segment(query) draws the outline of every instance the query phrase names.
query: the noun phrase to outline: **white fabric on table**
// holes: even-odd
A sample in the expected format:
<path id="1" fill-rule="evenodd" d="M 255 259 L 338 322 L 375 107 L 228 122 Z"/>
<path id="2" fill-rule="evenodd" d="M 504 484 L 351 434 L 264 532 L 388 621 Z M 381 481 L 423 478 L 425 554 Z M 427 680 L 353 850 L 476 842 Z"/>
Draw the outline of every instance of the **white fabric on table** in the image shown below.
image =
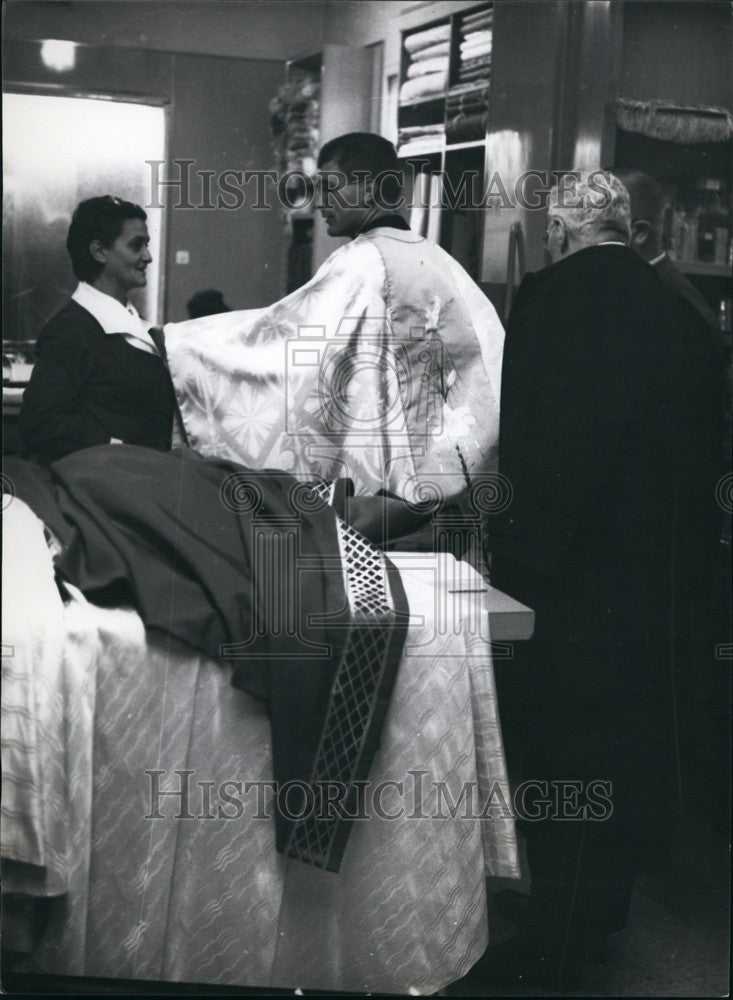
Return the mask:
<path id="1" fill-rule="evenodd" d="M 3 520 L 3 582 L 2 605 L 3 637 L 2 760 L 3 780 L 1 838 L 4 892 L 36 896 L 52 896 L 65 892 L 73 869 L 85 873 L 85 854 L 77 848 L 87 838 L 91 796 L 91 738 L 94 703 L 95 664 L 89 650 L 93 639 L 89 622 L 79 621 L 73 606 L 65 609 L 54 579 L 51 555 L 45 539 L 43 524 L 20 499 L 5 494 Z M 68 741 L 69 733 L 79 734 L 81 738 Z M 6 861 L 20 863 L 7 870 Z"/>
<path id="2" fill-rule="evenodd" d="M 11 673 L 6 693 L 17 706 L 40 684 L 66 703 L 56 756 L 65 765 L 48 773 L 53 786 L 43 790 L 54 809 L 32 821 L 48 858 L 67 830 L 70 846 L 57 873 L 68 895 L 54 912 L 32 960 L 35 970 L 60 974 L 224 984 L 381 992 L 432 992 L 465 974 L 488 942 L 484 875 L 517 876 L 518 866 L 513 823 L 496 815 L 484 821 L 463 818 L 371 820 L 355 823 L 339 875 L 286 860 L 274 850 L 274 821 L 254 818 L 251 805 L 239 819 L 174 818 L 181 801 L 166 797 L 159 802 L 163 819 L 150 819 L 150 771 L 163 771 L 161 789 L 179 788 L 178 770 L 192 770 L 190 813 L 204 813 L 200 782 L 261 781 L 272 777 L 269 719 L 262 704 L 230 685 L 230 669 L 171 644 L 147 643 L 142 622 L 132 610 L 97 609 L 76 592 L 65 607 L 55 602 L 49 615 L 28 615 L 13 637 L 30 669 Z M 450 585 L 460 569 L 451 556 L 395 555 L 412 611 L 407 642 L 370 781 L 409 781 L 409 771 L 427 771 L 425 782 L 445 781 L 455 801 L 465 782 L 474 782 L 481 802 L 497 782 L 509 801 L 486 626 L 477 594 L 450 595 Z M 22 548 L 33 553 L 32 577 L 50 592 L 53 582 L 41 524 L 15 499 L 13 525 Z M 16 766 L 31 758 L 42 738 L 17 726 Z M 62 619 L 62 656 L 34 657 L 57 633 Z M 9 560 L 4 585 L 25 592 L 20 567 Z M 3 816 L 4 843 L 17 843 L 15 818 Z M 462 578 L 481 586 L 480 578 L 461 563 Z M 223 801 L 212 792 L 213 814 Z M 430 794 L 423 809 L 431 814 Z"/>

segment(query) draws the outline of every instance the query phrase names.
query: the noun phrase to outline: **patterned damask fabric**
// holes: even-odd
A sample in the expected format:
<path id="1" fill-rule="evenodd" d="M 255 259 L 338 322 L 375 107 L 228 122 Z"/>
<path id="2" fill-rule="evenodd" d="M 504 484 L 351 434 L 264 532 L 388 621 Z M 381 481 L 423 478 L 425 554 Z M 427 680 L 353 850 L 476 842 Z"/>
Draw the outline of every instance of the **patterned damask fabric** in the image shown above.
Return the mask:
<path id="1" fill-rule="evenodd" d="M 171 643 L 148 643 L 140 618 L 130 609 L 99 609 L 74 592 L 64 605 L 55 591 L 41 523 L 15 498 L 11 505 L 12 528 L 49 600 L 46 614 L 29 605 L 8 640 L 16 650 L 3 703 L 3 754 L 20 790 L 2 819 L 5 888 L 26 895 L 59 895 L 31 962 L 33 970 L 63 974 L 218 984 L 396 993 L 436 991 L 467 972 L 488 943 L 485 876 L 519 876 L 513 821 L 499 814 L 481 820 L 442 812 L 439 784 L 455 803 L 469 786 L 480 802 L 497 793 L 509 800 L 485 614 L 476 594 L 451 594 L 448 581 L 474 572 L 449 556 L 389 556 L 399 571 L 410 609 L 407 640 L 369 781 L 372 788 L 392 781 L 382 805 L 399 815 L 354 822 L 339 874 L 313 869 L 275 852 L 274 818 L 258 818 L 249 798 L 241 816 L 218 797 L 224 782 L 267 782 L 273 774 L 269 719 L 263 704 L 231 686 L 230 670 Z M 503 330 L 489 301 L 446 253 L 412 233 L 383 229 L 370 232 L 337 251 L 306 286 L 270 308 L 210 317 L 166 327 L 166 353 L 189 443 L 203 454 L 316 479 L 352 478 L 358 494 L 387 489 L 408 499 L 457 494 L 496 463 Z M 158 797 L 161 818 L 150 818 L 153 774 L 164 792 L 190 786 L 190 818 L 182 815 L 181 796 Z M 6 590 L 26 594 L 27 558 L 7 564 Z M 408 790 L 417 780 L 425 785 L 418 819 Z"/>
<path id="2" fill-rule="evenodd" d="M 434 991 L 465 974 L 487 944 L 485 875 L 518 876 L 513 823 L 499 812 L 484 820 L 450 814 L 435 785 L 442 782 L 454 803 L 468 782 L 481 802 L 498 789 L 509 800 L 485 617 L 475 594 L 450 594 L 452 580 L 478 590 L 481 578 L 448 555 L 394 554 L 411 611 L 407 641 L 370 778 L 372 788 L 393 781 L 382 800 L 392 819 L 375 815 L 354 823 L 339 875 L 314 869 L 276 853 L 273 817 L 257 818 L 256 797 L 245 797 L 242 815 L 220 795 L 223 782 L 264 782 L 273 776 L 269 720 L 263 704 L 231 686 L 230 669 L 171 644 L 147 642 L 141 619 L 130 609 L 100 609 L 75 592 L 65 604 L 56 593 L 41 522 L 15 497 L 6 513 L 9 532 L 20 541 L 6 567 L 5 588 L 22 594 L 29 575 L 48 596 L 45 615 L 29 611 L 3 637 L 26 668 L 9 672 L 3 699 L 3 765 L 8 759 L 15 774 L 45 785 L 15 798 L 15 809 L 2 817 L 3 849 L 12 860 L 6 891 L 59 896 L 30 964 L 33 970 L 60 974 L 218 984 L 400 993 Z M 37 701 L 45 688 L 37 727 L 26 727 L 24 706 Z M 189 790 L 185 809 L 180 795 L 153 797 L 152 775 L 158 773 L 160 792 Z M 33 758 L 56 764 L 34 778 Z M 418 810 L 411 786 L 419 780 L 425 788 Z M 44 863 L 53 874 L 54 885 L 44 884 Z"/>
<path id="3" fill-rule="evenodd" d="M 189 443 L 205 455 L 234 459 L 253 468 L 275 468 L 313 478 L 352 478 L 357 493 L 373 493 L 383 487 L 410 500 L 425 482 L 435 482 L 444 496 L 455 496 L 465 488 L 467 478 L 496 468 L 503 329 L 492 306 L 460 266 L 443 250 L 413 233 L 383 227 L 363 235 L 336 251 L 305 286 L 269 308 L 217 315 L 164 327 L 168 361 Z"/>

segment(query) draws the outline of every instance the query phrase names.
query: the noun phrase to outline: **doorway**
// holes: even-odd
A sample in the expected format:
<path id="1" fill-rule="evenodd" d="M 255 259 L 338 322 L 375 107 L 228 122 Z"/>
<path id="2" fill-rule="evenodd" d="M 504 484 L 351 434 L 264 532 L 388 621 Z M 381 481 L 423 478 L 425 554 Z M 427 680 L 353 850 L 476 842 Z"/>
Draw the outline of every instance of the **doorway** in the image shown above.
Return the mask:
<path id="1" fill-rule="evenodd" d="M 146 160 L 165 160 L 166 128 L 164 107 L 86 97 L 7 93 L 3 97 L 4 195 L 3 218 L 5 249 L 3 287 L 3 340 L 19 343 L 34 341 L 49 318 L 66 303 L 77 284 L 64 243 L 73 211 L 80 201 L 96 195 L 111 194 L 144 206 L 149 199 L 150 169 Z M 163 210 L 146 208 L 153 261 L 148 270 L 148 284 L 131 298 L 139 312 L 152 323 L 162 323 L 162 288 Z"/>

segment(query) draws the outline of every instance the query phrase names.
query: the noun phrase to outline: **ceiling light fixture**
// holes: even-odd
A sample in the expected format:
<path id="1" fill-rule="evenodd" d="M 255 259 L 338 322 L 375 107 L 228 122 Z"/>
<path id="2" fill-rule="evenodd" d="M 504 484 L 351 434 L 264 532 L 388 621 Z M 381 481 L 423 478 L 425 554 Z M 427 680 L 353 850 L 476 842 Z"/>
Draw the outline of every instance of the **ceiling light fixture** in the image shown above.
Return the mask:
<path id="1" fill-rule="evenodd" d="M 70 41 L 56 40 L 45 40 L 41 47 L 41 59 L 47 67 L 57 72 L 67 72 L 75 66 L 76 58 L 76 43 Z"/>

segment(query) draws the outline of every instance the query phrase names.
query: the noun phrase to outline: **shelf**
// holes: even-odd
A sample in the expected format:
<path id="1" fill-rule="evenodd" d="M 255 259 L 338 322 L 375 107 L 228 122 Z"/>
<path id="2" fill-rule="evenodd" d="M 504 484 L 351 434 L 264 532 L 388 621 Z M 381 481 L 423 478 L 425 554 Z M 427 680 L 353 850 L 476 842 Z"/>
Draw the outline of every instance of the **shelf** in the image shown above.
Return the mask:
<path id="1" fill-rule="evenodd" d="M 432 175 L 430 182 L 416 174 L 413 181 L 414 189 L 410 195 L 412 229 L 434 239 L 478 282 L 481 273 L 483 254 L 483 213 L 463 210 L 482 199 L 487 169 L 487 135 L 491 76 L 490 59 L 479 61 L 484 52 L 474 58 L 472 69 L 481 64 L 478 79 L 458 81 L 458 75 L 465 70 L 460 51 L 466 34 L 481 30 L 494 30 L 489 18 L 481 18 L 478 25 L 464 24 L 467 16 L 488 14 L 494 5 L 484 2 L 439 21 L 426 22 L 413 31 L 401 33 L 401 60 L 400 89 L 409 79 L 409 70 L 416 60 L 406 47 L 405 41 L 415 33 L 441 28 L 446 36 L 441 54 L 446 54 L 448 70 L 443 91 L 397 103 L 397 131 L 442 125 L 450 128 L 452 135 L 433 139 L 434 133 L 428 133 L 428 142 L 422 151 L 402 147 L 399 154 L 405 175 L 419 168 L 421 175 Z M 435 181 L 447 186 L 462 199 L 436 197 Z M 426 198 L 426 184 L 430 189 L 430 199 Z M 422 193 L 419 202 L 414 192 L 418 190 Z M 426 201 L 429 211 L 422 207 Z"/>
<path id="2" fill-rule="evenodd" d="M 434 104 L 439 102 L 443 104 L 450 95 L 470 94 L 476 91 L 480 91 L 490 85 L 491 75 L 490 52 L 474 56 L 474 61 L 486 54 L 488 59 L 485 74 L 478 79 L 460 81 L 458 77 L 463 69 L 460 50 L 465 19 L 478 14 L 493 15 L 493 3 L 484 2 L 463 11 L 422 24 L 401 34 L 401 57 L 400 88 L 408 81 L 408 69 L 419 57 L 419 49 L 417 56 L 406 49 L 406 39 L 431 30 L 448 27 L 448 35 L 443 41 L 447 42 L 448 50 L 446 58 L 448 64 L 444 89 L 431 94 L 398 102 L 398 109 L 414 108 L 427 103 Z M 484 30 L 493 31 L 493 26 L 479 27 L 474 29 L 469 25 L 466 30 Z"/>
<path id="3" fill-rule="evenodd" d="M 405 151 L 401 149 L 398 149 L 398 158 L 402 160 L 415 160 L 424 158 L 441 157 L 443 150 L 443 143 L 430 150 L 426 149 L 411 152 L 410 150 Z"/>
<path id="4" fill-rule="evenodd" d="M 731 267 L 724 263 L 711 263 L 695 261 L 679 261 L 673 261 L 679 269 L 685 274 L 694 275 L 727 278 L 731 278 Z"/>
<path id="5" fill-rule="evenodd" d="M 453 84 L 446 92 L 446 97 L 469 95 L 477 91 L 482 91 L 491 85 L 490 73 L 487 77 L 475 81 Z"/>
<path id="6" fill-rule="evenodd" d="M 446 153 L 466 149 L 484 147 L 487 142 L 487 138 L 485 138 L 457 143 L 450 143 L 446 142 Z"/>
<path id="7" fill-rule="evenodd" d="M 442 91 L 432 95 L 428 95 L 424 97 L 414 98 L 410 100 L 399 102 L 398 108 L 408 108 L 420 106 L 425 104 L 441 102 L 444 103 L 446 98 L 446 93 Z"/>
<path id="8" fill-rule="evenodd" d="M 480 81 L 475 84 L 466 85 L 465 89 L 461 89 L 464 85 L 457 85 L 448 90 L 438 92 L 434 94 L 398 102 L 398 109 L 410 108 L 433 103 L 445 103 L 449 97 L 458 97 L 471 94 L 482 91 L 489 87 L 491 82 L 488 78 Z"/>

